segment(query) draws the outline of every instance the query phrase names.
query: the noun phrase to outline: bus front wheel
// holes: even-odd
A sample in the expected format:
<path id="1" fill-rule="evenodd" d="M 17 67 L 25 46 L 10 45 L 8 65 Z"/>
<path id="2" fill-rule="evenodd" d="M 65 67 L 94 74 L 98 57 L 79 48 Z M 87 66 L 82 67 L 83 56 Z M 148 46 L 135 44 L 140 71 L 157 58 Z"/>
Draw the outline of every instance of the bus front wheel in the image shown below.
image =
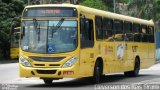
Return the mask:
<path id="1" fill-rule="evenodd" d="M 102 67 L 100 66 L 102 66 L 100 62 L 98 61 L 96 61 L 94 69 L 93 80 L 93 84 L 97 84 L 100 83 L 101 78 L 102 74 Z"/>

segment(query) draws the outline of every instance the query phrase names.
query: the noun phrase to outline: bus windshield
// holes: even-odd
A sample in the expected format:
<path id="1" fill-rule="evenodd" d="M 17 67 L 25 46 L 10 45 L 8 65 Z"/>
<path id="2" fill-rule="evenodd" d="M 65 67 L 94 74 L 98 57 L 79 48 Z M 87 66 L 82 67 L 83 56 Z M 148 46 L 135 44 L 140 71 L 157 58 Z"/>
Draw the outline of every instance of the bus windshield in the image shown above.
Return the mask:
<path id="1" fill-rule="evenodd" d="M 77 21 L 73 20 L 66 20 L 63 19 L 59 20 L 42 20 L 44 21 L 37 20 L 33 20 L 27 21 L 29 20 L 22 21 L 22 29 L 21 46 L 22 50 L 30 52 L 39 53 L 54 53 L 67 52 L 75 50 L 77 47 Z"/>

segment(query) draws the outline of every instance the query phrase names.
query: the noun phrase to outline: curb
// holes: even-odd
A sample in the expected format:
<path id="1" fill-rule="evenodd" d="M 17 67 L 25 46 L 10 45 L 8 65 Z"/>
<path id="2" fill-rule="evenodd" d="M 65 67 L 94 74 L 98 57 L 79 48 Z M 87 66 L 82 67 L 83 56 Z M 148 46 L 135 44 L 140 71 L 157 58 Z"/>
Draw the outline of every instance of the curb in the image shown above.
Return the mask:
<path id="1" fill-rule="evenodd" d="M 160 63 L 160 60 L 156 60 L 156 64 Z"/>
<path id="2" fill-rule="evenodd" d="M 18 59 L 14 60 L 0 60 L 0 64 L 4 64 L 13 63 L 18 63 Z"/>

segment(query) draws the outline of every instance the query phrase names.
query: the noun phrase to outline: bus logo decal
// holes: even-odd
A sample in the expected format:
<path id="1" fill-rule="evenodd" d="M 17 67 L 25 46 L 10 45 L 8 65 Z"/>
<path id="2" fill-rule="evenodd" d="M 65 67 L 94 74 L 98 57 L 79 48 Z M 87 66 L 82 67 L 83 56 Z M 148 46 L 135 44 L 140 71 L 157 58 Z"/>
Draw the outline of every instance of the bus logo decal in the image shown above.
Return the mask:
<path id="1" fill-rule="evenodd" d="M 123 44 L 119 44 L 117 47 L 117 59 L 119 59 L 119 60 L 123 58 L 124 54 L 124 48 Z"/>

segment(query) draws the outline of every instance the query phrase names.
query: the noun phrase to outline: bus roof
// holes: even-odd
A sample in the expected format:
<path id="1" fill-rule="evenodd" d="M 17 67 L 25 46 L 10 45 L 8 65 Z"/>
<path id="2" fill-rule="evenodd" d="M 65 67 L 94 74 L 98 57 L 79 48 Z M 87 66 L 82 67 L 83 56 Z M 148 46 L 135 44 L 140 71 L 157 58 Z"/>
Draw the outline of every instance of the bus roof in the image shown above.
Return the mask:
<path id="1" fill-rule="evenodd" d="M 119 20 L 127 21 L 135 23 L 151 25 L 154 26 L 154 22 L 151 20 L 147 20 L 133 17 L 119 14 L 114 13 L 107 11 L 100 10 L 84 6 L 80 5 L 66 4 L 44 4 L 42 5 L 36 5 L 26 6 L 26 8 L 42 7 L 73 7 L 78 9 L 80 11 L 78 12 L 83 12 L 94 15 L 101 16 L 108 18 Z"/>

